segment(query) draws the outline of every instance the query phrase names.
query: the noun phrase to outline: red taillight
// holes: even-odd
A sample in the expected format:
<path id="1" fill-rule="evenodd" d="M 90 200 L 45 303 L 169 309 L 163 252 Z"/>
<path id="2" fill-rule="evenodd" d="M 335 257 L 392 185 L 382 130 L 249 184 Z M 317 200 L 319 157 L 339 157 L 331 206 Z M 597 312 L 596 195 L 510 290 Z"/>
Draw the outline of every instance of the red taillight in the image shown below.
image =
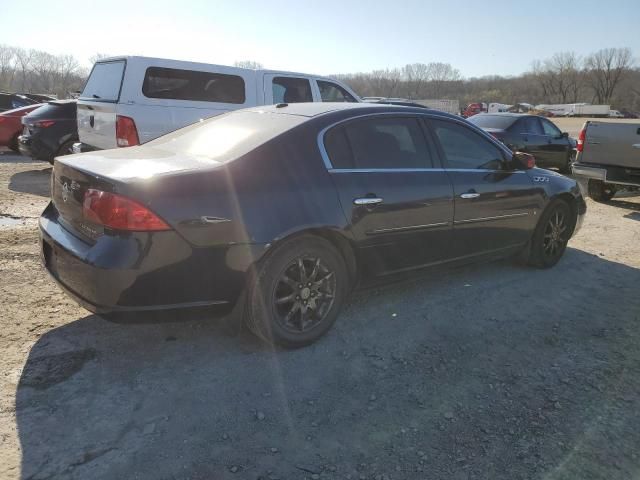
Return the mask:
<path id="1" fill-rule="evenodd" d="M 584 148 L 584 144 L 586 137 L 586 127 L 585 129 L 584 126 L 579 135 L 576 148 L 578 152 L 582 152 Z"/>
<path id="2" fill-rule="evenodd" d="M 53 120 L 42 120 L 34 122 L 34 126 L 36 127 L 43 128 L 47 128 L 55 124 L 56 122 Z"/>
<path id="3" fill-rule="evenodd" d="M 139 139 L 137 129 L 134 120 L 129 117 L 117 115 L 116 118 L 116 131 L 117 145 L 120 147 L 139 145 Z"/>
<path id="4" fill-rule="evenodd" d="M 83 214 L 84 218 L 94 223 L 118 230 L 137 231 L 158 231 L 171 229 L 168 225 L 152 212 L 142 205 L 128 198 L 112 193 L 94 189 L 90 189 L 85 192 L 83 204 Z"/>

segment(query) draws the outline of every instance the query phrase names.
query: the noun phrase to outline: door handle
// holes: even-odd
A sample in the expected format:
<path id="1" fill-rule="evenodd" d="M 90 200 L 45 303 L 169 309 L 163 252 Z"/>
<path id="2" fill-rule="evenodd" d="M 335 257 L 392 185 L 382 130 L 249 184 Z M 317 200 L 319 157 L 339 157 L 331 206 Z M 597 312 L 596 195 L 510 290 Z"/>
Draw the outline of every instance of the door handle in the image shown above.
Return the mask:
<path id="1" fill-rule="evenodd" d="M 632 148 L 639 149 L 640 149 L 640 144 L 634 144 L 633 143 Z"/>
<path id="2" fill-rule="evenodd" d="M 366 197 L 362 198 L 358 198 L 354 199 L 353 203 L 356 205 L 375 205 L 379 204 L 383 202 L 383 198 L 371 197 Z"/>
<path id="3" fill-rule="evenodd" d="M 481 195 L 478 193 L 464 193 L 460 195 L 461 198 L 466 199 L 471 199 L 479 197 Z"/>

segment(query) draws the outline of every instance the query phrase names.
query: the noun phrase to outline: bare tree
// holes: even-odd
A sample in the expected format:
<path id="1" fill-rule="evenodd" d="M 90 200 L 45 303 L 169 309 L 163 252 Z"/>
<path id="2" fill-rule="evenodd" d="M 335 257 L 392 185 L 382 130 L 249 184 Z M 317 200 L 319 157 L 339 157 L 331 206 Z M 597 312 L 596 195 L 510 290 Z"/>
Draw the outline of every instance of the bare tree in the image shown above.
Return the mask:
<path id="1" fill-rule="evenodd" d="M 533 66 L 533 72 L 537 81 L 542 89 L 543 95 L 549 101 L 563 103 L 576 103 L 583 85 L 583 74 L 581 70 L 581 60 L 579 56 L 573 52 L 561 52 L 555 54 L 550 58 L 543 61 L 534 61 Z"/>
<path id="2" fill-rule="evenodd" d="M 98 61 L 108 57 L 113 56 L 112 55 L 104 53 L 98 52 L 90 57 L 89 56 L 89 61 L 92 65 Z"/>
<path id="3" fill-rule="evenodd" d="M 257 70 L 265 68 L 263 64 L 257 61 L 249 60 L 241 60 L 243 61 L 238 61 L 234 62 L 234 66 L 236 67 Z"/>
<path id="4" fill-rule="evenodd" d="M 594 96 L 597 102 L 603 104 L 610 103 L 613 97 L 617 86 L 633 66 L 633 57 L 630 49 L 626 48 L 608 48 L 600 50 L 586 58 L 585 65 L 589 84 L 594 92 Z"/>

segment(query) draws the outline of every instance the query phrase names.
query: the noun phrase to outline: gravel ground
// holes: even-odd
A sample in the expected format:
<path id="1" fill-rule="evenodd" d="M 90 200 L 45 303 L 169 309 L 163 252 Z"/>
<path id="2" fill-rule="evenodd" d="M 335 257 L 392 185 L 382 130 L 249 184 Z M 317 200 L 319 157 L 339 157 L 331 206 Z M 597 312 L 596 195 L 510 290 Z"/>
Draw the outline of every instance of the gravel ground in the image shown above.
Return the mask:
<path id="1" fill-rule="evenodd" d="M 518 267 L 507 261 L 433 273 L 380 288 L 357 292 L 331 332 L 314 346 L 295 351 L 271 351 L 244 332 L 235 335 L 225 322 L 209 318 L 203 313 L 166 318 L 164 323 L 124 325 L 110 323 L 81 309 L 60 292 L 39 264 L 36 219 L 46 204 L 50 166 L 5 153 L 0 156 L 0 476 L 4 479 L 417 479 L 637 479 L 640 469 L 640 196 L 617 197 L 608 206 L 589 201 L 587 221 L 556 268 L 544 271 Z"/>

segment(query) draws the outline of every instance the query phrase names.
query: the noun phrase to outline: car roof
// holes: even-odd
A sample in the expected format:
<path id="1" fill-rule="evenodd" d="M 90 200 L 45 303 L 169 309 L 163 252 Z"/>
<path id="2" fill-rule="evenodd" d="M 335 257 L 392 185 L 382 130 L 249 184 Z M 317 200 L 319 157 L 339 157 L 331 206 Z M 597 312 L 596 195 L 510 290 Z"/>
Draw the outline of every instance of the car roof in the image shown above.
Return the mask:
<path id="1" fill-rule="evenodd" d="M 422 107 L 416 107 L 364 102 L 363 103 L 347 102 L 314 102 L 312 103 L 301 103 L 281 104 L 266 106 L 255 107 L 243 110 L 248 112 L 280 114 L 301 116 L 310 118 L 335 112 L 343 112 L 374 113 L 381 112 L 416 113 L 423 114 L 427 112 L 438 116 L 460 118 L 446 113 Z"/>
<path id="2" fill-rule="evenodd" d="M 485 117 L 490 116 L 511 117 L 519 117 L 532 116 L 536 116 L 524 113 L 500 112 L 490 112 L 488 113 L 484 112 L 476 115 Z"/>

